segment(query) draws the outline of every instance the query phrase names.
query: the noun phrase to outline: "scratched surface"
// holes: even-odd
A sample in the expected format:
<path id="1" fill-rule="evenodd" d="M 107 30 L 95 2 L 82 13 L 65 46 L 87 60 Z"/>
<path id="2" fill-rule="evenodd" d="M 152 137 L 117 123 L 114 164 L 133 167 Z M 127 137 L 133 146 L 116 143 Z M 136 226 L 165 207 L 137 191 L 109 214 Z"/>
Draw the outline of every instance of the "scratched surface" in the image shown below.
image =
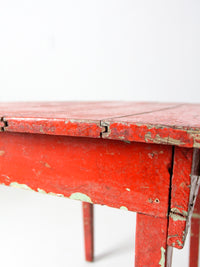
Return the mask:
<path id="1" fill-rule="evenodd" d="M 165 218 L 157 218 L 141 214 L 137 214 L 136 234 L 135 247 L 135 267 L 164 267 L 172 265 L 167 265 L 167 261 L 170 255 L 167 255 L 167 244 L 166 240 L 167 234 L 167 228 L 168 220 Z"/>
<path id="2" fill-rule="evenodd" d="M 181 104 L 174 107 L 171 107 L 167 109 L 159 110 L 141 114 L 137 114 L 114 119 L 104 120 L 104 123 L 108 125 L 109 132 L 104 134 L 104 138 L 124 140 L 135 141 L 150 143 L 154 143 L 169 144 L 184 147 L 193 147 L 200 148 L 200 104 Z"/>
<path id="3" fill-rule="evenodd" d="M 169 216 L 168 244 L 169 245 L 178 248 L 183 248 L 187 234 L 188 228 L 189 227 L 195 199 L 196 191 L 198 189 L 199 161 L 199 149 L 191 149 L 185 148 L 175 147 L 174 158 L 173 171 L 171 187 L 172 187 L 171 194 L 171 204 Z"/>
<path id="4" fill-rule="evenodd" d="M 128 144 L 120 141 L 89 138 L 58 136 L 35 134 L 9 133 L 1 133 L 0 144 L 0 183 L 7 185 L 50 194 L 67 197 L 96 204 L 101 204 L 123 209 L 145 213 L 166 218 L 168 210 L 170 175 L 169 170 L 171 166 L 172 156 L 172 147 L 168 146 L 137 143 Z"/>
<path id="5" fill-rule="evenodd" d="M 28 103 L 0 103 L 0 115 L 1 119 L 0 126 L 2 130 L 10 132 L 21 132 L 73 136 L 78 136 L 120 140 L 173 145 L 184 147 L 200 147 L 200 105 L 196 104 L 190 104 L 138 102 L 34 102 Z"/>

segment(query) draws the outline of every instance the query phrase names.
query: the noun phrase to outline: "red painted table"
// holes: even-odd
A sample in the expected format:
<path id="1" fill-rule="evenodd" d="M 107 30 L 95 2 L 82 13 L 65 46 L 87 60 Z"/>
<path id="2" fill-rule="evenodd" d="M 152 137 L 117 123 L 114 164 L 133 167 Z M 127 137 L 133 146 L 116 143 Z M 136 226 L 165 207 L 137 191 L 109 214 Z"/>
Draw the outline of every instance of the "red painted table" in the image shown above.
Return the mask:
<path id="1" fill-rule="evenodd" d="M 172 247 L 183 248 L 191 218 L 193 209 L 198 191 L 199 181 L 200 115 L 200 105 L 194 104 L 117 102 L 33 102 L 31 103 L 0 103 L 0 124 L 1 130 L 0 137 L 0 183 L 11 186 L 83 201 L 86 259 L 90 261 L 93 259 L 93 204 L 101 204 L 121 209 L 137 212 L 135 266 L 171 266 Z M 198 197 L 192 221 L 191 250 L 190 267 L 197 267 L 200 208 L 200 201 Z"/>

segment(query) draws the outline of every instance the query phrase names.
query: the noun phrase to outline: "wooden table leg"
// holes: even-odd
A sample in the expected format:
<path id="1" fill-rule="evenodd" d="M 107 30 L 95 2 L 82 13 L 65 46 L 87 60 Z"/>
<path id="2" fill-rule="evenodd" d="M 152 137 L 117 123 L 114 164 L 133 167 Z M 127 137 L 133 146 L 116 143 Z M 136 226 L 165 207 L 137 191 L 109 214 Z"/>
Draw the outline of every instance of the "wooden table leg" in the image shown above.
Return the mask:
<path id="1" fill-rule="evenodd" d="M 199 241 L 200 223 L 200 191 L 197 196 L 196 202 L 195 205 L 194 210 L 191 221 L 191 225 L 190 240 L 190 254 L 189 263 L 189 267 L 198 267 L 199 253 Z"/>
<path id="2" fill-rule="evenodd" d="M 86 261 L 93 261 L 94 248 L 94 244 L 93 227 L 93 204 L 92 204 L 84 202 L 82 203 L 83 213 L 83 217 L 84 231 L 85 249 L 85 257 Z"/>
<path id="3" fill-rule="evenodd" d="M 172 247 L 167 247 L 167 238 L 168 218 L 158 218 L 141 214 L 137 214 L 136 234 L 135 247 L 135 267 L 170 267 L 171 265 L 172 251 Z"/>

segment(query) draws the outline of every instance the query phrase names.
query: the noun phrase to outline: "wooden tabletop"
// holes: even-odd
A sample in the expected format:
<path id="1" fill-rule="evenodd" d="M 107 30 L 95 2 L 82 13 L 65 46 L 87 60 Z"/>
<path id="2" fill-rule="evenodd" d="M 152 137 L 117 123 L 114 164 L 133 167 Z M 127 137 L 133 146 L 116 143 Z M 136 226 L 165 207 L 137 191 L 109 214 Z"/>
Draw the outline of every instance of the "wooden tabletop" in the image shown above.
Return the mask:
<path id="1" fill-rule="evenodd" d="M 200 104 L 169 103 L 147 102 L 125 102 L 121 101 L 115 102 L 107 102 L 26 102 L 0 103 L 1 130 L 9 132 L 21 132 L 45 134 L 101 138 L 129 141 L 174 145 L 184 147 L 193 147 L 200 148 Z"/>

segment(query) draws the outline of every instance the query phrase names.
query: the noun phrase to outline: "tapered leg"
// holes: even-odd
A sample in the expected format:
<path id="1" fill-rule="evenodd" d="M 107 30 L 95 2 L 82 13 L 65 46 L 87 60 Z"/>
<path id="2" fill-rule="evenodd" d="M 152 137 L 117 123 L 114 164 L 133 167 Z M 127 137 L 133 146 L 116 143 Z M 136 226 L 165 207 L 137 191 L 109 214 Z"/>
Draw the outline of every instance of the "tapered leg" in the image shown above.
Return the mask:
<path id="1" fill-rule="evenodd" d="M 93 261 L 94 248 L 94 244 L 93 227 L 93 204 L 92 204 L 84 202 L 82 203 L 83 211 L 83 217 L 84 231 L 85 249 L 85 257 L 86 261 Z"/>
<path id="2" fill-rule="evenodd" d="M 135 247 L 135 267 L 170 267 L 171 265 L 172 252 L 172 248 L 167 246 L 167 236 L 168 218 L 158 218 L 141 214 L 137 214 L 136 234 Z"/>
<path id="3" fill-rule="evenodd" d="M 200 191 L 197 196 L 193 214 L 191 221 L 191 225 L 190 244 L 190 252 L 189 267 L 198 267 L 199 253 L 199 241 L 200 223 Z"/>

